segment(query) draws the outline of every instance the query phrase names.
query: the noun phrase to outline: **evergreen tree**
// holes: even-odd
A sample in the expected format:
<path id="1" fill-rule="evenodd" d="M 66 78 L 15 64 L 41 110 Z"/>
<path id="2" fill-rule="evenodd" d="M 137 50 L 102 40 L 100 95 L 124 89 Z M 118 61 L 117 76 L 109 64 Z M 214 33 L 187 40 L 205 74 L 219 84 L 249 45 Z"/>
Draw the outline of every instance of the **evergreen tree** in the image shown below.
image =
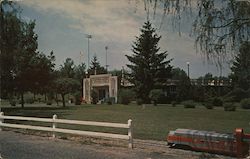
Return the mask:
<path id="1" fill-rule="evenodd" d="M 166 60 L 167 55 L 167 51 L 159 53 L 160 48 L 158 47 L 158 43 L 161 37 L 156 34 L 156 30 L 152 27 L 150 22 L 148 21 L 144 23 L 144 24 L 141 30 L 141 34 L 138 38 L 137 36 L 135 41 L 132 46 L 132 50 L 134 54 L 130 56 L 126 55 L 127 59 L 133 64 L 128 64 L 127 67 L 131 69 L 130 77 L 129 81 L 135 85 L 135 91 L 138 99 L 142 99 L 145 104 L 150 102 L 149 94 L 152 89 L 161 87 L 161 86 L 171 75 L 171 68 L 170 64 L 169 64 L 171 60 Z"/>
<path id="2" fill-rule="evenodd" d="M 88 71 L 89 76 L 90 75 L 99 74 L 103 74 L 107 73 L 106 69 L 102 66 L 101 66 L 99 61 L 98 60 L 96 55 L 94 55 L 92 60 L 91 63 L 90 67 Z"/>
<path id="3" fill-rule="evenodd" d="M 74 62 L 71 58 L 67 58 L 64 63 L 65 64 L 61 65 L 60 72 L 61 72 L 61 76 L 67 78 L 74 78 L 75 74 L 74 66 Z"/>
<path id="4" fill-rule="evenodd" d="M 233 66 L 231 67 L 232 73 L 233 81 L 235 85 L 236 86 L 246 90 L 249 88 L 250 88 L 250 42 L 245 42 L 241 45 L 240 49 L 240 53 L 235 57 L 234 63 L 233 61 Z"/>
<path id="5" fill-rule="evenodd" d="M 85 76 L 86 67 L 85 63 L 81 63 L 83 64 L 79 64 L 79 65 L 74 67 L 75 77 L 73 77 L 77 80 L 82 83 L 83 78 L 85 78 L 86 74 Z"/>

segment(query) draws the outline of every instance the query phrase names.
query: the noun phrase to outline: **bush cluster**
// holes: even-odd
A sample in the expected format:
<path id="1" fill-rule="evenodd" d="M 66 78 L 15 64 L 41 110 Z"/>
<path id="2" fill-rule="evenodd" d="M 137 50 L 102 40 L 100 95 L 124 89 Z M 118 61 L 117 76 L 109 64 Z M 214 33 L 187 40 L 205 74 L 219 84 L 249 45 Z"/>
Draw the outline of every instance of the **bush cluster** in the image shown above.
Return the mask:
<path id="1" fill-rule="evenodd" d="M 127 105 L 131 102 L 134 96 L 134 92 L 130 89 L 121 89 L 119 92 L 118 99 L 119 103 Z"/>
<path id="2" fill-rule="evenodd" d="M 9 101 L 10 105 L 12 106 L 16 106 L 16 100 L 13 99 Z"/>
<path id="3" fill-rule="evenodd" d="M 111 105 L 115 103 L 115 97 L 108 97 L 110 98 L 106 98 L 104 102 L 108 104 L 109 105 Z"/>
<path id="4" fill-rule="evenodd" d="M 177 104 L 180 104 L 176 101 L 172 101 L 171 103 L 174 108 Z"/>
<path id="5" fill-rule="evenodd" d="M 49 100 L 45 103 L 48 105 L 52 105 L 52 100 Z"/>
<path id="6" fill-rule="evenodd" d="M 163 96 L 164 96 L 164 94 L 162 90 L 163 89 L 154 89 L 150 91 L 149 97 L 155 106 L 159 103 L 159 99 Z"/>
<path id="7" fill-rule="evenodd" d="M 227 102 L 240 102 L 242 99 L 247 98 L 248 94 L 247 91 L 244 90 L 240 88 L 236 88 L 230 92 L 224 97 L 224 101 Z"/>
<path id="8" fill-rule="evenodd" d="M 188 101 L 183 101 L 182 103 L 184 106 L 184 108 L 195 108 L 196 105 L 194 101 L 192 100 L 186 100 Z"/>
<path id="9" fill-rule="evenodd" d="M 136 100 L 137 105 L 142 105 L 143 104 L 143 100 L 139 98 L 139 99 Z"/>
<path id="10" fill-rule="evenodd" d="M 26 100 L 25 98 L 25 103 L 32 104 L 34 103 L 34 99 L 32 98 L 27 98 Z"/>
<path id="11" fill-rule="evenodd" d="M 211 103 L 213 102 L 204 102 L 203 105 L 208 109 L 213 109 L 214 107 L 215 106 Z"/>
<path id="12" fill-rule="evenodd" d="M 214 99 L 213 97 L 213 106 L 223 106 L 223 100 L 220 98 L 215 97 Z"/>
<path id="13" fill-rule="evenodd" d="M 246 99 L 241 100 L 240 104 L 243 109 L 250 109 L 250 98 L 246 98 Z"/>
<path id="14" fill-rule="evenodd" d="M 75 105 L 80 105 L 81 103 L 81 95 L 78 91 L 77 93 L 75 93 L 74 97 L 75 99 L 75 103 L 74 101 Z"/>
<path id="15" fill-rule="evenodd" d="M 91 91 L 92 104 L 97 104 L 98 100 L 98 95 L 96 91 L 94 90 Z"/>
<path id="16" fill-rule="evenodd" d="M 236 105 L 235 107 L 234 103 L 230 102 L 228 102 L 224 104 L 224 111 L 236 111 Z"/>

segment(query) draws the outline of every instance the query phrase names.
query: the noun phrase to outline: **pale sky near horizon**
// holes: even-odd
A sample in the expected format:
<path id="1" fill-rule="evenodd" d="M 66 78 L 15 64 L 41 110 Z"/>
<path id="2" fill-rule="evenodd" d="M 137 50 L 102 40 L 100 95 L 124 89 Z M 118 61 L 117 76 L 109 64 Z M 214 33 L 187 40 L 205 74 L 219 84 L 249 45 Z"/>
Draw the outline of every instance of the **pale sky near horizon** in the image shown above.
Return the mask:
<path id="1" fill-rule="evenodd" d="M 38 50 L 47 54 L 53 49 L 56 57 L 56 64 L 58 68 L 64 62 L 67 57 L 72 58 L 77 65 L 82 61 L 87 63 L 87 39 L 85 34 L 90 34 L 94 37 L 90 41 L 90 60 L 95 53 L 102 65 L 105 65 L 105 46 L 108 46 L 108 60 L 109 70 L 116 69 L 120 69 L 129 62 L 124 55 L 128 54 L 132 54 L 131 47 L 132 43 L 135 39 L 135 36 L 139 36 L 141 27 L 146 20 L 146 14 L 143 1 L 129 0 L 61 0 L 19 0 L 18 3 L 22 9 L 22 18 L 29 20 L 36 20 L 36 32 L 38 35 Z M 181 25 L 182 33 L 180 37 L 177 29 L 174 30 L 171 22 L 170 17 L 166 17 L 160 31 L 158 28 L 157 33 L 162 36 L 160 43 L 161 51 L 168 50 L 168 59 L 173 58 L 171 64 L 175 67 L 179 67 L 187 72 L 187 67 L 186 62 L 190 62 L 190 78 L 196 78 L 210 72 L 214 75 L 219 76 L 219 70 L 214 64 L 208 64 L 205 60 L 194 48 L 194 38 L 189 36 L 191 30 L 192 18 L 184 20 Z M 162 11 L 159 5 L 155 18 L 151 15 L 150 19 L 154 27 L 159 28 L 162 16 Z M 224 64 L 223 75 L 227 75 L 230 71 L 229 66 Z M 80 52 L 84 54 L 80 59 Z"/>

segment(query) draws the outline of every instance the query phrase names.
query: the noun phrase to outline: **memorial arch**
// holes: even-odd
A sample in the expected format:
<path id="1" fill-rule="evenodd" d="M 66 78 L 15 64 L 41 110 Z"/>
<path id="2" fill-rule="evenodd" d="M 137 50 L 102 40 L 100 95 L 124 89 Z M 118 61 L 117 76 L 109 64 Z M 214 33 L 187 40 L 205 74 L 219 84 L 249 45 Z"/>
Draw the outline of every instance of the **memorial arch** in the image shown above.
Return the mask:
<path id="1" fill-rule="evenodd" d="M 90 75 L 90 77 L 83 80 L 83 101 L 84 99 L 86 103 L 91 103 L 92 99 L 91 98 L 91 91 L 93 90 L 97 92 L 99 101 L 102 101 L 108 98 L 112 97 L 116 100 L 114 101 L 117 102 L 118 81 L 116 80 L 118 80 L 117 76 L 113 76 L 110 74 L 101 74 L 97 75 Z"/>

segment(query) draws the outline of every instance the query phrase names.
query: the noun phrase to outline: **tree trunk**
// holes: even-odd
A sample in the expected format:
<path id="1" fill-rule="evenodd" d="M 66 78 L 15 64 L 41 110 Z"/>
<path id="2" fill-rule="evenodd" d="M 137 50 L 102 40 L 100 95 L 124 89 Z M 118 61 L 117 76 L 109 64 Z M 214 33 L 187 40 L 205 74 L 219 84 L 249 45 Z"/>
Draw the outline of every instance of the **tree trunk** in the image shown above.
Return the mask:
<path id="1" fill-rule="evenodd" d="M 63 107 L 65 107 L 65 95 L 63 94 L 61 94 L 62 97 Z"/>
<path id="2" fill-rule="evenodd" d="M 55 99 L 58 107 L 59 104 L 58 103 L 58 97 L 56 92 L 55 97 Z"/>
<path id="3" fill-rule="evenodd" d="M 21 92 L 21 107 L 24 108 L 24 94 L 25 93 Z"/>
<path id="4" fill-rule="evenodd" d="M 155 99 L 153 102 L 154 106 L 157 106 L 157 101 Z"/>
<path id="5" fill-rule="evenodd" d="M 47 100 L 47 96 L 45 92 L 44 94 L 45 98 L 44 96 L 45 102 L 46 104 Z"/>

